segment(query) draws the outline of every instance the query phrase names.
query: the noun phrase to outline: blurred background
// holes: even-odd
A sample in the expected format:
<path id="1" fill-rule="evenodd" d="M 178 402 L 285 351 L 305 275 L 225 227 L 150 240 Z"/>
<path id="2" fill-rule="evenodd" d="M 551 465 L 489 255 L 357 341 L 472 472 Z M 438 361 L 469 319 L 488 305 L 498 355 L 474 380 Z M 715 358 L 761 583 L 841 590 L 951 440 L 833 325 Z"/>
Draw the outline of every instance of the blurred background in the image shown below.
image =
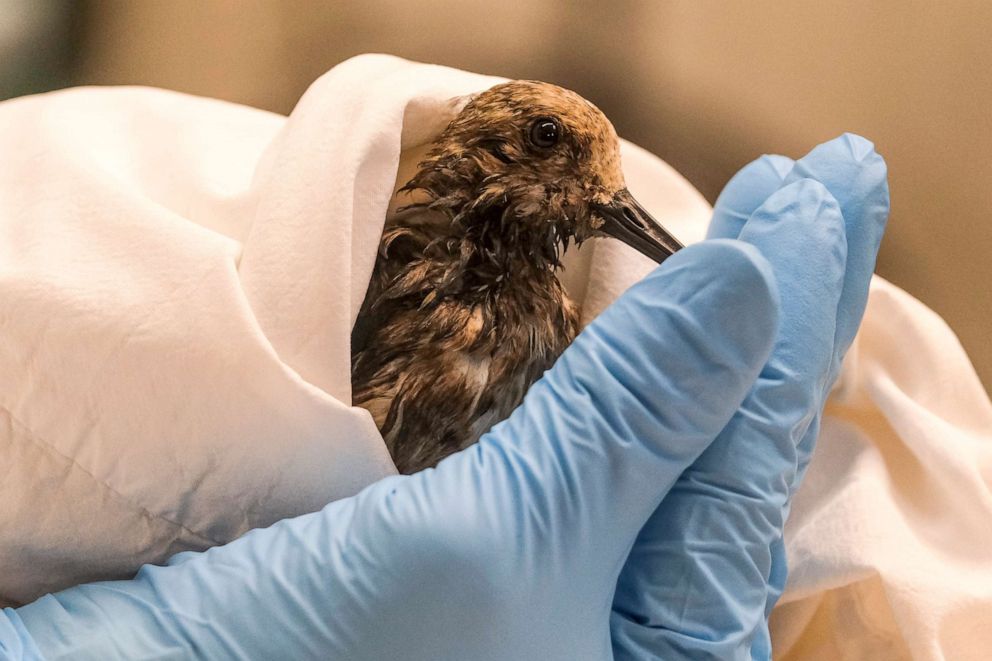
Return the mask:
<path id="1" fill-rule="evenodd" d="M 890 165 L 893 209 L 877 272 L 924 301 L 946 319 L 970 353 L 987 388 L 992 384 L 992 48 L 992 1 L 838 0 L 829 3 L 753 0 L 749 2 L 616 0 L 612 2 L 535 0 L 497 3 L 478 0 L 366 0 L 360 3 L 293 0 L 210 0 L 136 1 L 0 0 L 0 99 L 81 84 L 158 86 L 288 113 L 312 80 L 348 56 L 375 51 L 486 73 L 555 82 L 578 91 L 604 109 L 622 135 L 656 153 L 682 172 L 711 202 L 735 170 L 764 152 L 800 156 L 815 144 L 850 130 L 872 138 Z"/>

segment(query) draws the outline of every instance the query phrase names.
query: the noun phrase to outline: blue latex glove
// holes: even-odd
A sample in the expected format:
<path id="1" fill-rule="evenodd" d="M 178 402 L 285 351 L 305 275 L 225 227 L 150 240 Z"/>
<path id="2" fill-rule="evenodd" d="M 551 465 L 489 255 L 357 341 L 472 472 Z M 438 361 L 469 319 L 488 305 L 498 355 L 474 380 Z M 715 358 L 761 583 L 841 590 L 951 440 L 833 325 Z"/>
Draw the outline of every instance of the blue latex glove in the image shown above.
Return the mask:
<path id="1" fill-rule="evenodd" d="M 778 299 L 770 265 L 753 246 L 723 239 L 686 248 L 640 282 L 591 324 L 528 394 L 522 407 L 474 446 L 417 475 L 388 478 L 317 513 L 282 522 L 206 552 L 179 554 L 165 567 L 144 566 L 135 579 L 76 587 L 7 613 L 9 624 L 31 634 L 15 643 L 53 658 L 89 659 L 180 658 L 488 660 L 525 659 L 600 659 L 610 657 L 609 611 L 617 577 L 638 532 L 674 481 L 729 421 L 768 358 L 777 326 Z"/>
<path id="2" fill-rule="evenodd" d="M 756 246 L 770 259 L 782 291 L 781 323 L 773 354 L 741 408 L 716 440 L 679 480 L 642 531 L 618 582 L 612 621 L 615 654 L 618 659 L 680 658 L 769 659 L 771 652 L 766 619 L 785 584 L 786 570 L 782 532 L 791 499 L 809 462 L 825 401 L 863 316 L 871 276 L 889 208 L 886 163 L 862 137 L 846 135 L 818 147 L 797 163 L 779 156 L 763 157 L 740 172 L 728 185 L 716 204 L 709 237 L 738 238 Z M 817 231 L 846 235 L 846 261 L 843 241 L 810 241 Z"/>

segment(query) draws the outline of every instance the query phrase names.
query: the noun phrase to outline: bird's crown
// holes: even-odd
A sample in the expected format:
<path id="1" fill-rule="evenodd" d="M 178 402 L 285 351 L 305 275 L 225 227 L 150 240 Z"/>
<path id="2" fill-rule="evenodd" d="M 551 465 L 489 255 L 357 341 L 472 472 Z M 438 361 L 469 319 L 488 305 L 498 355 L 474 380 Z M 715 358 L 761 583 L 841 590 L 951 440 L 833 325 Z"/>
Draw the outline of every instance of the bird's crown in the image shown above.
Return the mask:
<path id="1" fill-rule="evenodd" d="M 604 194 L 612 194 L 624 187 L 620 164 L 619 141 L 613 125 L 597 107 L 576 93 L 552 84 L 536 81 L 511 81 L 493 87 L 472 97 L 436 142 L 439 151 L 456 151 L 480 146 L 505 165 L 535 166 L 549 179 L 564 176 L 580 176 L 588 187 L 601 187 Z"/>

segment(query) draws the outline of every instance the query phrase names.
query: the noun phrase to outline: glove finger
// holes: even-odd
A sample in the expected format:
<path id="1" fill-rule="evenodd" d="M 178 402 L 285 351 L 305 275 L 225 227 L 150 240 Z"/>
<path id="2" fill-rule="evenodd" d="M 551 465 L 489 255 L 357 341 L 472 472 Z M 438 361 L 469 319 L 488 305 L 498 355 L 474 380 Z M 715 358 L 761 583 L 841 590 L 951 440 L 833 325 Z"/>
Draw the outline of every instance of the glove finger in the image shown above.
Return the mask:
<path id="1" fill-rule="evenodd" d="M 865 309 L 869 284 L 890 210 L 889 192 L 887 180 L 887 166 L 883 158 L 875 151 L 873 143 L 858 135 L 848 133 L 819 146 L 797 162 L 786 178 L 785 184 L 804 178 L 812 178 L 822 183 L 837 200 L 845 220 L 848 246 L 847 272 L 839 305 L 834 361 L 836 370 L 855 336 Z"/>
<path id="2" fill-rule="evenodd" d="M 714 442 L 682 476 L 642 530 L 618 581 L 611 621 L 615 658 L 737 658 L 746 651 L 752 633 L 764 617 L 766 582 L 770 566 L 769 546 L 780 534 L 785 505 L 796 464 L 796 444 L 808 426 L 831 355 L 838 299 L 844 271 L 846 249 L 843 220 L 837 202 L 821 184 L 805 179 L 778 190 L 753 214 L 741 233 L 741 239 L 755 244 L 771 263 L 781 290 L 781 326 L 772 355 L 744 403 Z"/>
<path id="3" fill-rule="evenodd" d="M 793 492 L 797 489 L 811 457 L 819 429 L 819 418 L 829 391 L 839 373 L 843 359 L 855 336 L 865 310 L 870 282 L 889 211 L 889 197 L 886 163 L 868 140 L 853 134 L 845 134 L 817 147 L 796 163 L 786 181 L 791 181 L 804 174 L 815 178 L 835 195 L 844 218 L 847 244 L 847 264 L 839 302 L 830 368 L 823 381 L 814 420 L 797 446 L 797 472 L 791 488 Z M 776 572 L 784 578 L 785 570 Z"/>
<path id="4" fill-rule="evenodd" d="M 763 155 L 740 170 L 727 184 L 719 196 L 714 206 L 712 219 L 707 232 L 707 238 L 737 238 L 745 223 L 754 211 L 761 206 L 772 193 L 782 187 L 783 181 L 793 167 L 793 160 L 784 156 L 776 155 Z"/>

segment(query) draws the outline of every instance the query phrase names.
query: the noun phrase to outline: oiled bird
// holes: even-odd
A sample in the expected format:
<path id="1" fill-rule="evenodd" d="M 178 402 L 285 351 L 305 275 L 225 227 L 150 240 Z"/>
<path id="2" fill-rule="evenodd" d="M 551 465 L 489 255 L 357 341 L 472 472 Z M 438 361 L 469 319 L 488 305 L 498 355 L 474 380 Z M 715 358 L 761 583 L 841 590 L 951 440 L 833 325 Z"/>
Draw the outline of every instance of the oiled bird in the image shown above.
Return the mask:
<path id="1" fill-rule="evenodd" d="M 405 199 L 387 219 L 372 278 L 352 335 L 353 402 L 371 412 L 400 472 L 414 473 L 471 444 L 520 404 L 529 386 L 547 370 L 578 333 L 578 311 L 557 278 L 564 250 L 594 237 L 616 237 L 658 262 L 682 246 L 630 196 L 622 176 L 618 135 L 604 114 L 578 94 L 550 84 L 532 81 L 514 81 L 495 86 L 471 99 L 436 139 L 413 177 L 395 193 Z"/>

